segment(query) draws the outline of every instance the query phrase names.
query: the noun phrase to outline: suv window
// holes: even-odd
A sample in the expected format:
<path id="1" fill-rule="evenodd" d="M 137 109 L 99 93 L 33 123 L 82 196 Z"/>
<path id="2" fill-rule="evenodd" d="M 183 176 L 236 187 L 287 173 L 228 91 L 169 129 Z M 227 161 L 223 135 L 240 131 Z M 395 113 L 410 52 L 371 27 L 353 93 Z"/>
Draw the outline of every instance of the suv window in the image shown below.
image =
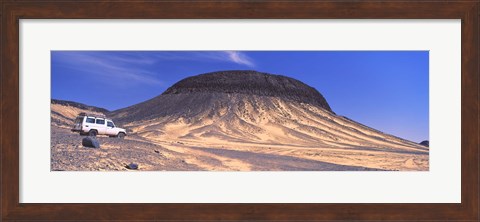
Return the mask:
<path id="1" fill-rule="evenodd" d="M 114 127 L 114 126 L 113 122 L 109 121 L 107 121 L 107 126 L 110 127 Z"/>
<path id="2" fill-rule="evenodd" d="M 87 123 L 95 123 L 95 118 L 88 117 L 86 120 Z"/>
<path id="3" fill-rule="evenodd" d="M 96 119 L 96 124 L 99 124 L 104 125 L 105 124 L 105 120 L 103 119 Z"/>

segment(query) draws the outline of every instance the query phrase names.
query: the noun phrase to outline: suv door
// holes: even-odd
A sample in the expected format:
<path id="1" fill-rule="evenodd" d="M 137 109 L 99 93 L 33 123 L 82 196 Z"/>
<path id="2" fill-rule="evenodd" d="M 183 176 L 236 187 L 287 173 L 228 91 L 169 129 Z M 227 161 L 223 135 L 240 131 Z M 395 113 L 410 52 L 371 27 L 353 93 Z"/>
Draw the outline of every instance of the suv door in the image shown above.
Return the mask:
<path id="1" fill-rule="evenodd" d="M 105 119 L 97 118 L 95 123 L 95 127 L 98 132 L 98 134 L 105 134 L 106 132 L 106 123 Z"/>
<path id="2" fill-rule="evenodd" d="M 110 136 L 116 136 L 117 134 L 114 123 L 111 121 L 107 120 L 107 123 L 106 134 Z"/>
<path id="3" fill-rule="evenodd" d="M 89 132 L 91 128 L 92 129 L 95 129 L 95 118 L 93 117 L 86 117 L 84 121 L 84 124 L 82 130 L 85 132 Z"/>

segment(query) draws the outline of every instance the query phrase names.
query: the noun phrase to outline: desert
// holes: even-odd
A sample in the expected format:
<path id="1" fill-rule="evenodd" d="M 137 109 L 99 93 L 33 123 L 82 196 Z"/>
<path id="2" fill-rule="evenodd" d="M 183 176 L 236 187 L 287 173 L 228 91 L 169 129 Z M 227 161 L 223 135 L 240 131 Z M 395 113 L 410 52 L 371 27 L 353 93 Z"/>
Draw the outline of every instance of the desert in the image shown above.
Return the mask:
<path id="1" fill-rule="evenodd" d="M 160 95 L 146 101 L 124 108 L 112 111 L 79 103 L 52 99 L 51 106 L 51 171 L 132 171 L 125 166 L 131 163 L 138 164 L 138 171 L 424 171 L 429 169 L 429 147 L 382 132 L 335 113 L 320 92 L 304 83 L 289 77 L 248 70 L 233 70 L 207 73 L 189 77 L 175 83 Z M 128 136 L 123 139 L 97 136 L 101 146 L 98 150 L 82 146 L 81 141 L 84 136 L 69 131 L 76 116 L 83 112 L 102 114 L 114 120 L 116 124 L 128 130 Z"/>

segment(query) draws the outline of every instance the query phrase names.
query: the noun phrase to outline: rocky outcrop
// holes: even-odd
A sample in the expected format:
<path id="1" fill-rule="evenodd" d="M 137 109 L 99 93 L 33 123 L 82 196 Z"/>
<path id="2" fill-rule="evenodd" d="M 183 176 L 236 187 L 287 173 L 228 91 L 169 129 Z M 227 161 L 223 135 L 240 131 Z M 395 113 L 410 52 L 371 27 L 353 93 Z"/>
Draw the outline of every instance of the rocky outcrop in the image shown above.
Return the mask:
<path id="1" fill-rule="evenodd" d="M 426 140 L 419 143 L 419 144 L 424 146 L 429 147 L 429 140 Z"/>
<path id="2" fill-rule="evenodd" d="M 207 111 L 211 110 L 212 116 L 217 111 L 236 104 L 241 110 L 242 104 L 249 103 L 254 105 L 256 109 L 266 108 L 259 106 L 266 104 L 267 106 L 275 108 L 276 104 L 272 104 L 272 99 L 287 101 L 311 105 L 334 114 L 326 100 L 317 90 L 299 81 L 292 78 L 279 75 L 275 75 L 253 71 L 222 71 L 197 75 L 195 76 L 186 78 L 174 84 L 163 93 L 157 97 L 135 105 L 109 113 L 109 116 L 124 124 L 136 121 L 163 117 L 180 118 L 195 118 Z"/>
<path id="3" fill-rule="evenodd" d="M 165 91 L 162 95 L 177 94 L 210 93 L 244 94 L 249 95 L 266 96 L 279 98 L 287 100 L 292 100 L 298 102 L 312 104 L 331 112 L 333 112 L 326 100 L 316 89 L 305 84 L 295 79 L 280 75 L 276 75 L 254 71 L 239 71 L 225 71 L 208 73 L 186 78 L 176 83 Z"/>
<path id="4" fill-rule="evenodd" d="M 110 111 L 106 109 L 93 106 L 86 105 L 81 103 L 70 101 L 65 100 L 51 99 L 51 104 L 58 104 L 60 105 L 74 107 L 83 110 L 87 111 L 91 111 L 101 113 L 107 113 Z"/>
<path id="5" fill-rule="evenodd" d="M 344 117 L 336 115 L 331 109 L 324 97 L 315 89 L 297 80 L 288 77 L 252 71 L 223 71 L 198 75 L 181 80 L 173 85 L 160 95 L 147 101 L 109 113 L 114 120 L 141 136 L 166 141 L 172 140 L 176 141 L 183 140 L 200 141 L 209 139 L 214 140 L 225 141 L 285 144 L 304 146 L 344 147 L 395 148 L 408 149 L 414 152 L 423 152 L 426 148 L 416 143 L 392 136 L 366 126 Z"/>

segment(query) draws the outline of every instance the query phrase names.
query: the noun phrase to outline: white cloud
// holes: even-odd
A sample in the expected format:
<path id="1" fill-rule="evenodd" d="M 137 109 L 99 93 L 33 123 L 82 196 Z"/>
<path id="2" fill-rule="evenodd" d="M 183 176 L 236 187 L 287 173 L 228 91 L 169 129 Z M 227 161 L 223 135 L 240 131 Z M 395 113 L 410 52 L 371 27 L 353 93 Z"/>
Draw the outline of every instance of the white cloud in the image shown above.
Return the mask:
<path id="1" fill-rule="evenodd" d="M 248 56 L 241 52 L 235 51 L 226 51 L 227 54 L 230 60 L 231 61 L 235 63 L 245 65 L 250 67 L 254 67 L 255 66 L 251 58 L 248 57 Z"/>
<path id="2" fill-rule="evenodd" d="M 178 52 L 173 52 L 160 52 L 154 55 L 157 59 L 162 60 L 187 60 L 194 61 L 217 62 L 224 62 L 233 63 L 250 67 L 255 67 L 254 61 L 243 52 L 237 51 L 200 51 Z"/>
<path id="3" fill-rule="evenodd" d="M 155 63 L 153 60 L 133 54 L 126 54 L 118 55 L 111 53 L 103 54 L 99 54 L 95 52 L 76 52 L 72 53 L 66 52 L 56 52 L 62 54 L 56 57 L 56 62 L 67 67 L 97 76 L 98 77 L 104 77 L 113 80 L 107 82 L 114 84 L 138 83 L 147 84 L 163 84 L 161 81 L 155 78 L 155 74 L 145 69 L 139 68 L 142 65 Z"/>

